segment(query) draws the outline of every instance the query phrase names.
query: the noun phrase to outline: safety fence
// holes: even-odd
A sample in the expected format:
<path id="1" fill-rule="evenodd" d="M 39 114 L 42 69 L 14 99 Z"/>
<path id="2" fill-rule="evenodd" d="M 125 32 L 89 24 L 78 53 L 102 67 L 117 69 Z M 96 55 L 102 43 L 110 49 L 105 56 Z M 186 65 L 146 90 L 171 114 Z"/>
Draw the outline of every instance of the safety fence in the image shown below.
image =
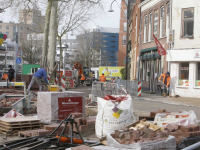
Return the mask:
<path id="1" fill-rule="evenodd" d="M 132 95 L 133 96 L 141 97 L 141 92 L 142 82 L 131 80 L 133 81 L 127 80 L 115 79 L 115 84 L 116 82 L 118 86 L 120 91 L 122 90 L 121 85 L 123 85 L 128 93 Z"/>

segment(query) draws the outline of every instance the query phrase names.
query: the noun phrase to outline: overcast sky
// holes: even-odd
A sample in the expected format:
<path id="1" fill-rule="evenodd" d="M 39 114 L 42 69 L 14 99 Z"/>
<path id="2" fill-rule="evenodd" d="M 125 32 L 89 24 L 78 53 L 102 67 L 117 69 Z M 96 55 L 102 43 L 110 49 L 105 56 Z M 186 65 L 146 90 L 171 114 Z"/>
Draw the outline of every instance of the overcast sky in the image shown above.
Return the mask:
<path id="1" fill-rule="evenodd" d="M 119 28 L 120 11 L 121 0 L 115 0 L 117 1 L 113 3 L 112 7 L 114 11 L 115 12 L 108 12 L 108 11 L 110 8 L 110 4 L 111 4 L 113 0 L 103 0 L 104 4 L 104 6 L 105 14 L 99 17 L 94 19 L 88 26 L 88 29 L 92 28 L 94 25 L 98 25 L 102 27 L 108 27 Z M 12 12 L 11 14 L 11 10 L 7 9 L 6 8 L 6 12 L 0 14 L 0 20 L 4 22 L 15 21 L 13 22 L 18 22 L 18 14 L 16 17 L 16 15 L 14 16 Z"/>

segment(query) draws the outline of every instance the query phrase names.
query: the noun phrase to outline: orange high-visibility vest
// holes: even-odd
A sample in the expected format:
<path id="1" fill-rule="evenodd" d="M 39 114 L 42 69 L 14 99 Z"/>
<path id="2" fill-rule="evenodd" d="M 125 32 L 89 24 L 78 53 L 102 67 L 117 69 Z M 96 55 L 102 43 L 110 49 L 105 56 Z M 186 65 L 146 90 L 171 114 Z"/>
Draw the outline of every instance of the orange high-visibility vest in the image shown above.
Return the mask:
<path id="1" fill-rule="evenodd" d="M 83 76 L 85 75 L 81 76 L 81 80 L 85 80 L 85 76 Z"/>
<path id="2" fill-rule="evenodd" d="M 99 77 L 99 81 L 104 82 L 106 81 L 106 77 L 103 75 L 102 75 Z"/>
<path id="3" fill-rule="evenodd" d="M 165 82 L 166 74 L 162 74 L 159 79 L 160 81 L 163 76 L 163 84 L 165 84 Z M 171 77 L 167 77 L 167 86 L 171 85 L 170 84 Z"/>

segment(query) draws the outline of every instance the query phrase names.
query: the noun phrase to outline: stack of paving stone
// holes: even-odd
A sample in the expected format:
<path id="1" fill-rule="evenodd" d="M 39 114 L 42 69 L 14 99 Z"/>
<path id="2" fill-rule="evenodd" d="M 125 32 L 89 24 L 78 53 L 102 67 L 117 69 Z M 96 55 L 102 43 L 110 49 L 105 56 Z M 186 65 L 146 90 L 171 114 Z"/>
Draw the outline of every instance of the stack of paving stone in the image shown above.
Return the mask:
<path id="1" fill-rule="evenodd" d="M 154 131 L 152 130 L 146 125 L 143 129 L 139 130 L 135 130 L 127 128 L 125 128 L 121 131 L 117 130 L 115 130 L 115 133 L 110 135 L 118 142 L 118 143 L 127 145 L 130 144 L 137 143 L 157 141 L 162 141 L 167 139 L 169 135 L 169 131 L 165 130 L 161 131 Z"/>
<path id="2" fill-rule="evenodd" d="M 94 133 L 95 131 L 95 125 L 96 117 L 90 118 L 86 118 L 81 116 L 83 115 L 80 113 L 72 113 L 72 118 L 74 117 L 78 127 L 80 133 L 83 134 L 87 132 L 87 134 Z M 31 137 L 35 136 L 48 135 L 60 125 L 58 124 L 53 124 L 49 125 L 44 125 L 44 127 L 43 129 L 33 130 L 25 131 L 21 131 L 18 133 L 19 137 Z M 62 126 L 52 135 L 55 135 L 60 134 L 63 129 L 65 125 L 63 123 Z M 68 134 L 70 130 L 70 125 L 69 123 L 66 129 L 65 134 Z M 77 132 L 77 130 L 75 126 L 73 126 L 73 131 Z"/>
<path id="3" fill-rule="evenodd" d="M 176 137 L 176 143 L 177 145 L 186 138 L 189 137 L 200 137 L 200 130 L 199 125 L 192 124 L 187 126 L 177 125 L 172 125 L 168 124 L 166 127 L 169 132 L 170 130 L 170 133 L 169 134 L 175 137 Z"/>
<path id="4" fill-rule="evenodd" d="M 155 117 L 157 113 L 170 113 L 170 112 L 164 109 L 158 109 L 158 111 L 154 112 L 150 112 L 150 117 Z"/>

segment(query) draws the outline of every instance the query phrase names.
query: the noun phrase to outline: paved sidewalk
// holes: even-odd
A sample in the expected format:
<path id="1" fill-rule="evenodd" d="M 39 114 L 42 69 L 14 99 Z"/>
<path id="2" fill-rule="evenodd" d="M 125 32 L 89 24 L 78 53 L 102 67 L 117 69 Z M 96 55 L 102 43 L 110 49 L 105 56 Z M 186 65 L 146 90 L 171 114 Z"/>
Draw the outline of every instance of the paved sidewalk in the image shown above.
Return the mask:
<path id="1" fill-rule="evenodd" d="M 168 104 L 179 105 L 187 106 L 191 106 L 200 107 L 200 98 L 196 98 L 180 97 L 176 97 L 178 98 L 172 97 L 170 98 L 169 96 L 165 97 L 158 95 L 154 94 L 142 93 L 142 97 L 141 99 L 149 101 L 153 101 L 160 102 Z M 139 99 L 138 97 L 137 99 Z"/>

